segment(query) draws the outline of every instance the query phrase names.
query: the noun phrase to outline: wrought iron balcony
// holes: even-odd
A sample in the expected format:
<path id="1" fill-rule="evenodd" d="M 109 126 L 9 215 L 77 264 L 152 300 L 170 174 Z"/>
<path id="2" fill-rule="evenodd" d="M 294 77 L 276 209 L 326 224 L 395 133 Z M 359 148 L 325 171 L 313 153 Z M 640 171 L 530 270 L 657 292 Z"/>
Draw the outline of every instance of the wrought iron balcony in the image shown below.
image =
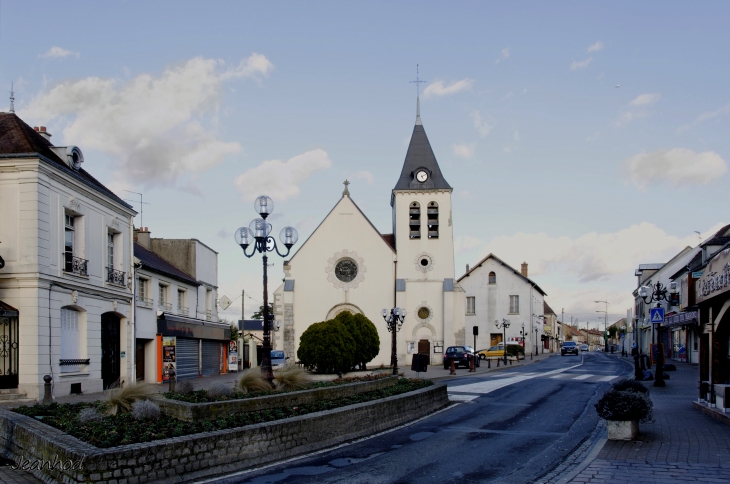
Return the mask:
<path id="1" fill-rule="evenodd" d="M 78 257 L 74 257 L 71 253 L 67 252 L 63 252 L 62 256 L 64 259 L 64 272 L 82 276 L 88 277 L 87 267 L 88 261 L 84 259 Z"/>
<path id="2" fill-rule="evenodd" d="M 108 267 L 107 270 L 107 282 L 118 285 L 124 286 L 126 283 L 125 272 L 121 271 Z"/>
<path id="3" fill-rule="evenodd" d="M 179 306 L 178 305 L 177 310 L 178 313 L 187 315 L 189 312 L 189 308 L 187 307 Z"/>
<path id="4" fill-rule="evenodd" d="M 136 298 L 137 302 L 144 306 L 151 307 L 153 303 L 153 300 L 151 299 L 138 296 Z"/>
<path id="5" fill-rule="evenodd" d="M 60 359 L 59 361 L 59 365 L 62 366 L 85 365 L 89 365 L 90 363 L 90 359 Z"/>
<path id="6" fill-rule="evenodd" d="M 169 311 L 172 309 L 172 304 L 161 301 L 159 301 L 158 305 L 163 308 Z"/>

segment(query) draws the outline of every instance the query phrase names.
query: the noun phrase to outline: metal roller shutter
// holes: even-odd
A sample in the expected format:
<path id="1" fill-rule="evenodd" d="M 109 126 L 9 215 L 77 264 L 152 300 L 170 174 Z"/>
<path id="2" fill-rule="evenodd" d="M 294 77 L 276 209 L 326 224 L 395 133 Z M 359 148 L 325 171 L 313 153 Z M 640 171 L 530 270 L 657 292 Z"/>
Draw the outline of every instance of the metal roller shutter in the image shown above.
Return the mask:
<path id="1" fill-rule="evenodd" d="M 180 380 L 198 378 L 199 374 L 198 367 L 198 352 L 199 340 L 195 339 L 179 338 L 176 339 L 176 355 L 177 379 Z"/>
<path id="2" fill-rule="evenodd" d="M 202 366 L 201 375 L 206 376 L 216 375 L 220 374 L 220 342 L 211 340 L 202 340 Z"/>

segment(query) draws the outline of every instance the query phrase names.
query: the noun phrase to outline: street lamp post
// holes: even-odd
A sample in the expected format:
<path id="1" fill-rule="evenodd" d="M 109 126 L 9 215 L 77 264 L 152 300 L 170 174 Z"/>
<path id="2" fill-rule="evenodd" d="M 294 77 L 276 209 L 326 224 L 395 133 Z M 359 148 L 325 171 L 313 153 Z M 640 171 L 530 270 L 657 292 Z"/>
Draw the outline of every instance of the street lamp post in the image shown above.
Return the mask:
<path id="1" fill-rule="evenodd" d="M 500 326 L 499 320 L 495 320 L 495 326 L 499 329 L 503 329 L 503 347 L 504 345 L 503 359 L 505 366 L 507 363 L 507 349 L 506 334 L 506 330 L 510 325 L 510 321 L 506 319 L 502 319 L 502 322 Z M 524 322 L 523 327 L 524 329 Z"/>
<path id="2" fill-rule="evenodd" d="M 625 339 L 627 327 L 626 326 L 622 326 L 621 328 L 622 334 L 621 332 L 622 346 L 622 357 L 625 356 L 626 356 L 625 345 Z"/>
<path id="3" fill-rule="evenodd" d="M 662 283 L 658 282 L 653 286 L 642 286 L 639 290 L 639 296 L 643 299 L 645 304 L 649 304 L 653 301 L 657 303 L 657 307 L 661 307 L 660 301 L 665 300 L 671 305 L 677 294 L 677 282 L 671 282 L 669 291 Z M 656 363 L 657 368 L 654 385 L 658 387 L 666 387 L 663 373 L 664 359 L 664 351 L 662 351 L 659 332 L 659 323 L 657 323 L 657 329 L 658 359 Z"/>
<path id="4" fill-rule="evenodd" d="M 388 331 L 392 333 L 392 346 L 391 363 L 393 366 L 393 375 L 398 375 L 397 354 L 396 345 L 397 347 L 396 336 L 397 332 L 401 329 L 406 315 L 406 310 L 398 307 L 397 307 L 390 310 L 382 309 L 382 316 L 387 324 Z"/>
<path id="5" fill-rule="evenodd" d="M 538 338 L 538 327 L 535 327 L 535 355 L 539 354 L 538 353 L 537 336 Z M 543 315 L 537 315 L 533 314 L 533 318 L 534 316 L 538 321 L 542 321 L 542 322 L 544 326 L 545 316 Z M 543 347 L 543 354 L 544 352 L 544 345 Z"/>
<path id="6" fill-rule="evenodd" d="M 272 230 L 272 225 L 266 222 L 266 218 L 273 212 L 274 206 L 273 200 L 267 196 L 263 195 L 257 198 L 254 203 L 255 211 L 261 216 L 252 221 L 248 227 L 239 227 L 234 234 L 235 241 L 242 249 L 245 256 L 250 259 L 257 252 L 263 254 L 263 328 L 264 332 L 263 349 L 263 359 L 261 367 L 262 376 L 273 386 L 274 377 L 271 365 L 271 319 L 269 315 L 268 296 L 268 276 L 267 272 L 268 262 L 267 253 L 275 251 L 280 257 L 287 257 L 291 248 L 298 240 L 298 233 L 293 227 L 289 226 L 283 228 L 280 233 L 280 240 L 287 250 L 283 255 L 277 247 L 276 240 L 270 234 Z M 251 253 L 247 253 L 247 247 L 253 246 Z"/>
<path id="7" fill-rule="evenodd" d="M 595 312 L 603 312 L 604 314 L 604 333 L 608 332 L 607 331 L 607 316 L 608 312 L 607 310 L 608 306 L 608 302 L 606 301 L 593 301 L 596 303 L 605 303 L 605 310 L 598 310 Z M 607 336 L 604 336 L 604 352 L 608 352 L 608 340 Z"/>

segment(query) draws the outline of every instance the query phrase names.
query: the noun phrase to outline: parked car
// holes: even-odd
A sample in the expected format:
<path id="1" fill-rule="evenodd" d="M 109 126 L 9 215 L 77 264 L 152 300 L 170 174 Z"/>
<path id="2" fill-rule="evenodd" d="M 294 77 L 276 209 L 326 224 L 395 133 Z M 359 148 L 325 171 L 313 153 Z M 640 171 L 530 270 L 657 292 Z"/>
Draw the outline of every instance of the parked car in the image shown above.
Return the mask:
<path id="1" fill-rule="evenodd" d="M 271 365 L 273 369 L 280 368 L 286 366 L 289 357 L 286 356 L 284 351 L 276 350 L 271 350 Z"/>
<path id="2" fill-rule="evenodd" d="M 483 359 L 495 357 L 504 357 L 504 343 L 498 343 L 498 344 L 488 349 L 479 350 L 477 353 L 480 359 Z M 514 353 L 519 354 L 524 354 L 524 348 L 520 345 L 514 344 L 507 344 L 507 348 L 516 347 Z M 519 348 L 519 350 L 516 349 Z"/>
<path id="3" fill-rule="evenodd" d="M 468 346 L 449 346 L 444 353 L 443 359 L 444 369 L 449 369 L 453 359 L 455 367 L 462 365 L 469 368 L 470 362 L 470 358 L 475 358 L 475 367 L 480 367 L 480 361 L 472 347 Z"/>
<path id="4" fill-rule="evenodd" d="M 586 344 L 582 344 L 580 349 L 583 351 L 588 352 L 589 350 L 589 346 Z"/>
<path id="5" fill-rule="evenodd" d="M 564 356 L 569 353 L 575 354 L 576 356 L 579 355 L 579 348 L 576 342 L 571 341 L 567 341 L 562 344 L 561 351 L 561 356 Z"/>

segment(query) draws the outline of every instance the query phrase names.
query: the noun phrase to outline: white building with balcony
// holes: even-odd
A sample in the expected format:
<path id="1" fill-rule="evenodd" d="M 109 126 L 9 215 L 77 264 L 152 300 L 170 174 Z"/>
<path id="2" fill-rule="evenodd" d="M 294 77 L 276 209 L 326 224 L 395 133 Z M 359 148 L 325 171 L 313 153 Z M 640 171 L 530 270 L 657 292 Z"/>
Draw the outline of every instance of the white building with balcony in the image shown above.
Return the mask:
<path id="1" fill-rule="evenodd" d="M 124 383 L 133 373 L 133 328 L 132 231 L 134 210 L 82 168 L 84 156 L 77 146 L 54 146 L 44 127 L 31 128 L 13 113 L 0 113 L 0 256 L 4 261 L 0 270 L 0 388 L 10 388 L 30 398 L 42 398 L 45 375 L 52 375 L 54 395 L 100 391 L 117 383 Z"/>
<path id="2" fill-rule="evenodd" d="M 471 334 L 474 326 L 478 327 L 477 349 L 488 348 L 503 341 L 505 333 L 501 327 L 503 320 L 509 320 L 509 326 L 506 330 L 506 342 L 522 343 L 524 326 L 524 339 L 526 355 L 534 352 L 536 345 L 539 352 L 543 352 L 544 320 L 544 298 L 546 294 L 535 282 L 528 278 L 528 268 L 526 263 L 522 264 L 521 271 L 516 270 L 494 255 L 489 254 L 472 268 L 467 267 L 466 273 L 457 280 L 458 284 L 465 290 L 466 300 L 465 314 L 467 334 Z M 499 329 L 494 322 L 499 322 Z"/>
<path id="3" fill-rule="evenodd" d="M 217 252 L 196 239 L 173 239 L 151 238 L 147 227 L 135 231 L 134 249 L 136 272 L 136 379 L 154 383 L 166 381 L 171 367 L 175 372 L 178 380 L 216 375 L 227 371 L 227 357 L 230 328 L 228 324 L 219 322 L 216 308 L 217 294 Z"/>

